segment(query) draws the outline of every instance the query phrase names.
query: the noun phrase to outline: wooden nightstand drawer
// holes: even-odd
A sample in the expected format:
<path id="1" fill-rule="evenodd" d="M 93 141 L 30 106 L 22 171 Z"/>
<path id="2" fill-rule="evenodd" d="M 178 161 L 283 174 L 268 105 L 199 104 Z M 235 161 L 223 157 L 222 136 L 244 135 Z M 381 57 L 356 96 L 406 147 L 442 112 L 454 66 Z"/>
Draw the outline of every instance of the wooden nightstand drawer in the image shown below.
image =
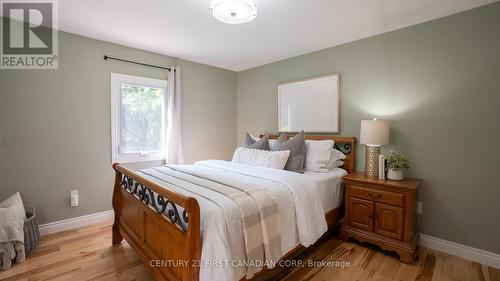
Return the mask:
<path id="1" fill-rule="evenodd" d="M 357 197 L 363 199 L 370 200 L 391 205 L 399 206 L 403 207 L 405 200 L 405 195 L 402 193 L 385 191 L 379 190 L 375 190 L 372 188 L 367 188 L 359 186 L 354 185 L 350 185 L 349 188 L 350 196 Z"/>

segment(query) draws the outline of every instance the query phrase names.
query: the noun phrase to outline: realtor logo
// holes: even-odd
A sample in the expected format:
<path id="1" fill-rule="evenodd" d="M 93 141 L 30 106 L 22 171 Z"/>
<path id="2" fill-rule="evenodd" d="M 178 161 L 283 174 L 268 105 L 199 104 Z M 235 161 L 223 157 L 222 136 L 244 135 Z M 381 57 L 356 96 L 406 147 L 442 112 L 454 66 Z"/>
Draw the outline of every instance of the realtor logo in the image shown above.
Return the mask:
<path id="1" fill-rule="evenodd" d="M 25 1 L 11 1 L 0 1 L 2 21 L 1 38 L 2 39 L 1 48 L 0 68 L 5 69 L 58 69 L 58 41 L 57 0 Z"/>

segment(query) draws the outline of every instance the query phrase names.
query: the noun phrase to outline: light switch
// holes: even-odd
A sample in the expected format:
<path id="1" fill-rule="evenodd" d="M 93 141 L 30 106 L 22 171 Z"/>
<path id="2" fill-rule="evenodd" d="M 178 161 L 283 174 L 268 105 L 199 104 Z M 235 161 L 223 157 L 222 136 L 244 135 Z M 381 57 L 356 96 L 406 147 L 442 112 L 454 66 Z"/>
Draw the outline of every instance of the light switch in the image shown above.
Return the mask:
<path id="1" fill-rule="evenodd" d="M 70 203 L 71 207 L 77 207 L 79 204 L 79 197 L 78 190 L 71 190 L 70 193 Z"/>

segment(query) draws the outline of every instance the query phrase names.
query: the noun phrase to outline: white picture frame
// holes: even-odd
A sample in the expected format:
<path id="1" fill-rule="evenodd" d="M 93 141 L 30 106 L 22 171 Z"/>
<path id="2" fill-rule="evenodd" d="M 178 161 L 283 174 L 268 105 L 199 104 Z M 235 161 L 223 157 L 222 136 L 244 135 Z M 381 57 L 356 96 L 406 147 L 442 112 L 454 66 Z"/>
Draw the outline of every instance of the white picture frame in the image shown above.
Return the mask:
<path id="1" fill-rule="evenodd" d="M 278 131 L 285 133 L 297 132 L 304 130 L 309 133 L 340 133 L 340 73 L 335 73 L 327 75 L 299 80 L 280 83 L 278 86 Z"/>

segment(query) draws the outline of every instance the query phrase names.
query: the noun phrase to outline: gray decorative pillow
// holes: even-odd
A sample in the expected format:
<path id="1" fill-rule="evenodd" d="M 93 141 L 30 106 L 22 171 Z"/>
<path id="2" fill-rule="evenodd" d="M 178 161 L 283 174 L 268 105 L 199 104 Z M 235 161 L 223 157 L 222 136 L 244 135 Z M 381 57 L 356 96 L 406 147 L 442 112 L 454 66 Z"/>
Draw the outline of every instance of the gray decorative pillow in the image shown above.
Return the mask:
<path id="1" fill-rule="evenodd" d="M 270 136 L 266 135 L 258 140 L 257 141 L 251 137 L 251 135 L 247 133 L 245 138 L 244 147 L 255 149 L 264 150 L 270 150 L 269 143 L 269 137 Z"/>
<path id="2" fill-rule="evenodd" d="M 277 151 L 290 150 L 290 154 L 287 162 L 285 166 L 285 170 L 294 171 L 294 172 L 303 173 L 304 162 L 305 158 L 305 136 L 304 131 L 302 131 L 296 135 L 292 138 L 286 141 L 286 135 L 282 134 L 279 137 L 273 144 L 271 148 L 272 151 Z"/>

